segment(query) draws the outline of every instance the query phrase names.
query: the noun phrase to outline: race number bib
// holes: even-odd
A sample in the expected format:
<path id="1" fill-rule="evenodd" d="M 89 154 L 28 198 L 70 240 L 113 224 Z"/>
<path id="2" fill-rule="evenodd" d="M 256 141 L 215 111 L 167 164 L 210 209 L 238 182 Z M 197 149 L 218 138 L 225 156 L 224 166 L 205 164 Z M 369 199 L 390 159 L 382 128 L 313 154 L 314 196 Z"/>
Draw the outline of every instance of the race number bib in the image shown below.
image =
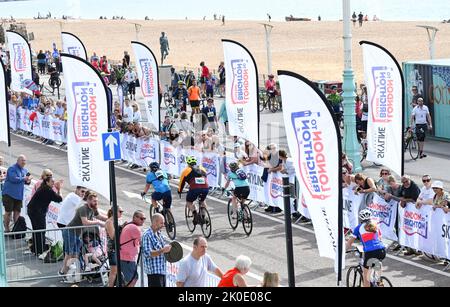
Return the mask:
<path id="1" fill-rule="evenodd" d="M 214 116 L 214 112 L 208 112 L 207 115 L 208 118 L 213 118 Z"/>
<path id="2" fill-rule="evenodd" d="M 195 178 L 195 184 L 200 185 L 202 185 L 206 184 L 206 179 L 203 177 L 199 177 Z"/>

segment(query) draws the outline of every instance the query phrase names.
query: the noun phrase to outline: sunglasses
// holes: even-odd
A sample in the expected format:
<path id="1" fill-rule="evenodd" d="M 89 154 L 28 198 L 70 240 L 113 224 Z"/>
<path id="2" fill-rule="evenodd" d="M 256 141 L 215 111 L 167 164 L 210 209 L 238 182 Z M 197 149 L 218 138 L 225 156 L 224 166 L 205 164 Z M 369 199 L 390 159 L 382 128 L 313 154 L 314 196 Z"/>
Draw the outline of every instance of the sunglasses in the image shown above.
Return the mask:
<path id="1" fill-rule="evenodd" d="M 142 221 L 145 221 L 146 219 L 146 217 L 140 217 L 138 218 Z"/>
<path id="2" fill-rule="evenodd" d="M 119 213 L 123 213 L 124 211 L 123 210 L 119 210 Z"/>
<path id="3" fill-rule="evenodd" d="M 81 190 L 80 193 L 84 194 L 84 193 L 88 192 L 85 190 Z"/>
<path id="4" fill-rule="evenodd" d="M 431 182 L 431 179 L 425 179 L 421 181 L 424 183 Z"/>
<path id="5" fill-rule="evenodd" d="M 389 175 L 389 173 L 385 172 L 383 173 L 381 174 L 383 175 Z"/>

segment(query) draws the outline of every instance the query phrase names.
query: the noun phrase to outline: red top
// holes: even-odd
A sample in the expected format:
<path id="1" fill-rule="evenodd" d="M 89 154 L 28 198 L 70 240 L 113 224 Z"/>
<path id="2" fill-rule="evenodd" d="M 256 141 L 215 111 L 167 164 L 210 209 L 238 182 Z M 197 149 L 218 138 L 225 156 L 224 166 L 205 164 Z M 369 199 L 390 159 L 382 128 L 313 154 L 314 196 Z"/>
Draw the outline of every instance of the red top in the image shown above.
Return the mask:
<path id="1" fill-rule="evenodd" d="M 237 268 L 233 268 L 224 274 L 218 286 L 219 287 L 233 288 L 238 287 L 234 285 L 233 280 L 236 275 L 236 274 L 240 274 L 240 272 Z"/>
<path id="2" fill-rule="evenodd" d="M 207 66 L 205 64 L 202 68 L 202 75 L 200 76 L 204 77 L 208 77 L 209 75 L 209 70 Z"/>

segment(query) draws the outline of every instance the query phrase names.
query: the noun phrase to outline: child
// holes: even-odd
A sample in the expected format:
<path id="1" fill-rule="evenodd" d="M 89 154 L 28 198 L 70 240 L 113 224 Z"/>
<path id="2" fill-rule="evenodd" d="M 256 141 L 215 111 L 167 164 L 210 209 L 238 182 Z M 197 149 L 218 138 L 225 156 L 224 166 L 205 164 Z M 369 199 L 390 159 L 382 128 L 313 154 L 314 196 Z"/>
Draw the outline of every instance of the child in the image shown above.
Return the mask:
<path id="1" fill-rule="evenodd" d="M 85 263 L 85 272 L 87 272 L 91 271 L 91 262 L 98 264 L 100 266 L 102 265 L 101 260 L 100 262 L 99 257 L 101 257 L 103 253 L 99 242 L 91 237 L 93 235 L 86 233 L 83 237 L 84 247 L 84 251 L 83 249 L 84 254 L 83 258 Z M 89 257 L 91 257 L 91 261 L 90 260 L 89 262 Z"/>

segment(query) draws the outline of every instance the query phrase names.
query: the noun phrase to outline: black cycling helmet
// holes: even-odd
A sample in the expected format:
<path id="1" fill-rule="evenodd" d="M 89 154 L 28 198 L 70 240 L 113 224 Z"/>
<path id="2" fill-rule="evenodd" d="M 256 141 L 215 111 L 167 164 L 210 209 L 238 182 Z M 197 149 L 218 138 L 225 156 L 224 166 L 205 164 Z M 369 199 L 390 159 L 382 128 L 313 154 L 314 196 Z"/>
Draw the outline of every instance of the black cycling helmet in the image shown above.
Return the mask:
<path id="1" fill-rule="evenodd" d="M 156 171 L 160 169 L 160 166 L 158 162 L 152 162 L 149 166 L 152 171 Z"/>

